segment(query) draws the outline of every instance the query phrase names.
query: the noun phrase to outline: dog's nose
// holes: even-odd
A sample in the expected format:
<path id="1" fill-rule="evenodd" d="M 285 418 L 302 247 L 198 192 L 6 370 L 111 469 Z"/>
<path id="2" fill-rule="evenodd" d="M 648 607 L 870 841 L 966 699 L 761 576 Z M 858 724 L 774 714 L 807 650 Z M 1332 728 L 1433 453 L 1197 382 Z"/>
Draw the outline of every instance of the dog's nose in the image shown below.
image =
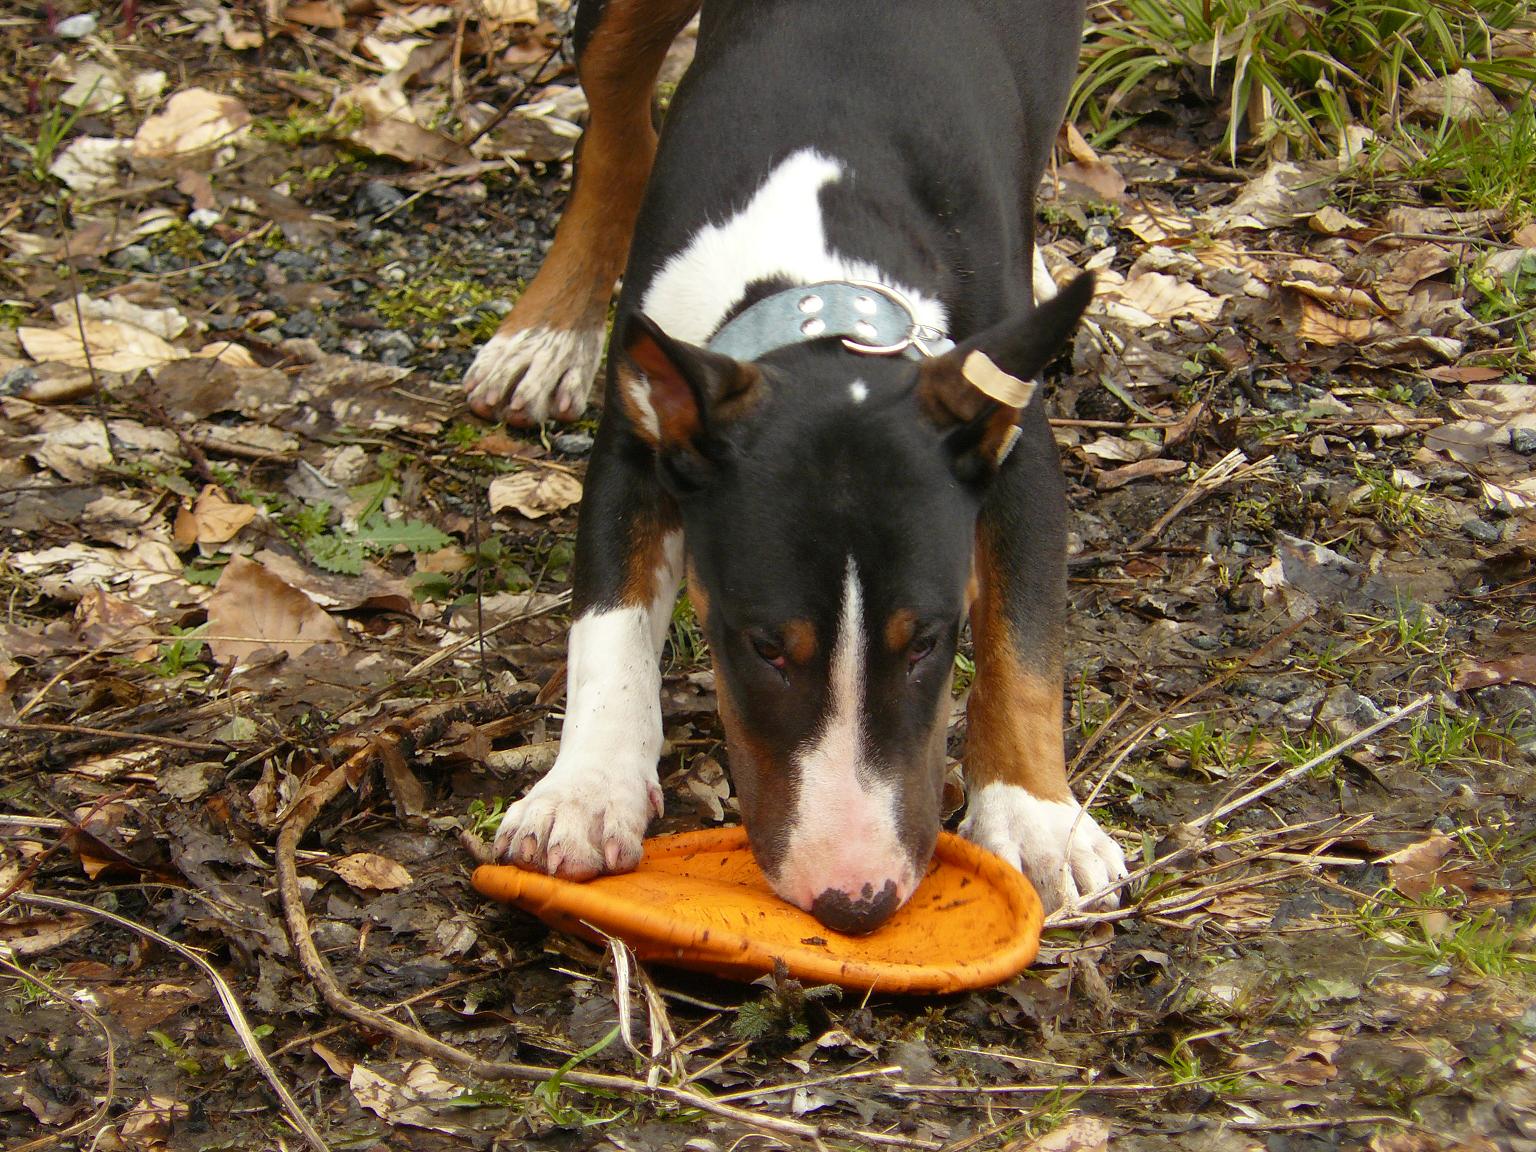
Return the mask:
<path id="1" fill-rule="evenodd" d="M 876 894 L 872 884 L 866 883 L 857 898 L 839 889 L 827 889 L 813 900 L 810 910 L 818 921 L 837 932 L 856 935 L 869 933 L 885 922 L 903 903 L 895 880 L 887 880 L 883 888 Z"/>

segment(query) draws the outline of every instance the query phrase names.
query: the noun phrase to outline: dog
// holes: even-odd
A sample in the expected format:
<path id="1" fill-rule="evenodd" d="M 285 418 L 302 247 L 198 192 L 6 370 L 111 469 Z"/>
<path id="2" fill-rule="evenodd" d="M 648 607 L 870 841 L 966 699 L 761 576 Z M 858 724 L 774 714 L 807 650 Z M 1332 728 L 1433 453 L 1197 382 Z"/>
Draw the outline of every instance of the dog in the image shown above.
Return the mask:
<path id="1" fill-rule="evenodd" d="M 953 660 L 967 615 L 975 648 L 965 759 L 969 804 L 959 832 L 1027 873 L 1048 909 L 1099 895 L 1127 873 L 1122 851 L 1073 797 L 1064 768 L 1062 721 L 1066 508 L 1059 459 L 1033 379 L 1067 343 L 1093 291 L 1088 276 L 1035 305 L 1034 201 L 1076 71 L 1083 0 L 707 0 L 694 62 L 676 91 L 659 142 L 651 121 L 652 86 L 668 46 L 698 8 L 685 0 L 583 0 L 574 24 L 579 76 L 591 103 L 572 196 L 543 269 L 466 377 L 472 408 L 523 425 L 580 414 L 597 364 L 613 280 L 623 271 L 601 421 L 580 507 L 563 742 L 555 765 L 502 819 L 493 847 L 499 859 L 575 879 L 634 868 L 649 821 L 662 812 L 659 657 L 683 576 L 710 645 L 730 770 L 754 854 L 777 893 L 839 933 L 870 932 L 904 904 L 926 871 L 940 826 Z"/>

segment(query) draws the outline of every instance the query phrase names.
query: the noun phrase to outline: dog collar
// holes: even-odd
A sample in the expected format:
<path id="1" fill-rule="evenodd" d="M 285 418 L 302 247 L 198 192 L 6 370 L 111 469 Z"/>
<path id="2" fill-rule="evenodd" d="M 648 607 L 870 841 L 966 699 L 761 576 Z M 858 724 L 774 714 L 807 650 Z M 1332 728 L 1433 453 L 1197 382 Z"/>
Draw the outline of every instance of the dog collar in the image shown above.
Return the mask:
<path id="1" fill-rule="evenodd" d="M 721 327 L 708 342 L 708 349 L 737 360 L 752 361 L 784 347 L 827 337 L 840 337 L 845 348 L 866 355 L 901 355 L 917 361 L 955 347 L 943 332 L 920 323 L 910 302 L 898 291 L 873 281 L 823 281 L 782 290 L 753 303 Z"/>

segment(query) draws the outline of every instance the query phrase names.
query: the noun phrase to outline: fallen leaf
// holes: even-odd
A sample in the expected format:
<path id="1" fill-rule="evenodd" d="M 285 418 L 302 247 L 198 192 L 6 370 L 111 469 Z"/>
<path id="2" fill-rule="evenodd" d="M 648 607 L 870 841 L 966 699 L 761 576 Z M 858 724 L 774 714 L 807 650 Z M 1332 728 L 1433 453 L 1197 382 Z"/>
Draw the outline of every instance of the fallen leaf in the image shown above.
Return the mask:
<path id="1" fill-rule="evenodd" d="M 1321 284 L 1308 280 L 1287 279 L 1281 281 L 1279 287 L 1290 290 L 1338 310 L 1376 314 L 1381 310 L 1369 293 L 1361 289 L 1341 284 Z"/>
<path id="2" fill-rule="evenodd" d="M 258 509 L 251 505 L 231 501 L 223 491 L 214 485 L 206 485 L 191 508 L 183 507 L 178 510 L 174 530 L 174 538 L 179 545 L 186 547 L 196 544 L 219 544 L 231 540 L 258 515 Z"/>
<path id="3" fill-rule="evenodd" d="M 1110 1125 L 1104 1120 L 1094 1116 L 1076 1115 L 1041 1137 L 1012 1142 L 1005 1146 L 1004 1152 L 1102 1152 L 1109 1147 Z"/>
<path id="4" fill-rule="evenodd" d="M 161 112 L 145 120 L 134 137 L 134 155 L 142 159 L 154 159 L 185 155 L 236 141 L 248 133 L 253 118 L 240 100 L 199 87 L 180 90 L 170 98 Z"/>
<path id="5" fill-rule="evenodd" d="M 345 16 L 339 5 L 330 0 L 312 0 L 308 2 L 288 5 L 283 12 L 283 19 L 310 27 L 330 29 L 339 29 L 345 27 Z"/>
<path id="6" fill-rule="evenodd" d="M 330 868 L 352 888 L 365 891 L 390 891 L 408 887 L 414 880 L 407 869 L 396 861 L 379 854 L 365 851 L 352 854 L 332 862 Z"/>
<path id="7" fill-rule="evenodd" d="M 344 635 L 336 622 L 313 601 L 253 561 L 237 556 L 226 566 L 208 603 L 208 633 L 206 638 L 217 662 L 228 665 L 245 664 L 255 652 L 264 648 L 285 652 L 292 658 L 320 643 L 344 643 Z"/>
<path id="8" fill-rule="evenodd" d="M 1185 471 L 1188 466 L 1184 461 L 1166 459 L 1146 459 L 1098 474 L 1094 478 L 1095 488 L 1100 491 L 1109 491 L 1139 480 L 1173 476 Z"/>
<path id="9" fill-rule="evenodd" d="M 580 481 L 566 472 L 551 470 L 531 470 L 497 478 L 489 487 L 490 508 L 494 512 L 512 509 L 531 519 L 538 519 L 571 506 L 581 500 L 582 488 Z"/>
<path id="10" fill-rule="evenodd" d="M 1451 686 L 1456 691 L 1473 690 L 1503 683 L 1520 683 L 1536 686 L 1536 652 L 1528 652 L 1501 659 L 1485 660 L 1471 658 L 1458 667 L 1454 675 Z"/>
<path id="11" fill-rule="evenodd" d="M 1301 316 L 1296 328 L 1296 336 L 1300 341 L 1324 347 L 1332 347 L 1348 344 L 1358 344 L 1369 338 L 1373 330 L 1372 320 L 1361 317 L 1346 317 L 1338 315 L 1304 296 L 1301 300 Z"/>
<path id="12" fill-rule="evenodd" d="M 482 14 L 486 20 L 498 23 L 508 23 L 512 22 L 534 24 L 538 23 L 538 8 L 536 0 L 479 0 L 476 10 Z"/>
<path id="13" fill-rule="evenodd" d="M 101 371 L 129 373 L 162 365 L 174 360 L 186 358 L 188 353 L 146 329 L 119 321 L 86 319 L 82 325 L 50 329 L 21 327 L 16 330 L 24 350 L 35 360 L 56 362 Z"/>
<path id="14" fill-rule="evenodd" d="M 1188 282 L 1157 272 L 1139 274 L 1112 292 L 1112 296 L 1121 304 L 1145 316 L 1148 324 L 1179 318 L 1212 323 L 1219 315 L 1226 297 L 1212 295 Z"/>
<path id="15" fill-rule="evenodd" d="M 1416 82 L 1403 98 L 1403 113 L 1409 118 L 1432 124 L 1475 122 L 1503 115 L 1503 109 L 1497 97 L 1464 67 L 1452 73 Z"/>
<path id="16" fill-rule="evenodd" d="M 48 171 L 77 193 L 92 193 L 121 182 L 120 168 L 131 158 L 133 145 L 131 140 L 94 137 L 79 137 L 70 143 L 49 165 Z"/>
<path id="17" fill-rule="evenodd" d="M 1428 837 L 1373 861 L 1375 865 L 1387 865 L 1390 885 L 1407 899 L 1416 900 L 1437 888 L 1439 867 L 1455 846 L 1455 841 L 1443 833 L 1435 832 Z"/>
<path id="18" fill-rule="evenodd" d="M 1366 229 L 1367 225 L 1355 219 L 1332 205 L 1323 205 L 1308 221 L 1308 229 L 1323 235 L 1337 235 L 1343 233 L 1362 231 Z"/>
<path id="19" fill-rule="evenodd" d="M 1331 166 L 1303 166 L 1293 162 L 1275 163 L 1244 187 L 1232 204 L 1211 214 L 1211 231 L 1219 232 L 1228 229 L 1268 229 L 1282 226 L 1311 215 L 1325 203 L 1332 174 Z"/>

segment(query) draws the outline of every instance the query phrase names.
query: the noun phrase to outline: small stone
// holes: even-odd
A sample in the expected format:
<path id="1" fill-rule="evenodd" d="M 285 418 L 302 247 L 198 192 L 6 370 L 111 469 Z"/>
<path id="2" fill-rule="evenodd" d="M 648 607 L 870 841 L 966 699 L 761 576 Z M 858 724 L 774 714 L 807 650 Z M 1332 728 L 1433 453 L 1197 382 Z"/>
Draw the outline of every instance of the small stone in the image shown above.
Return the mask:
<path id="1" fill-rule="evenodd" d="M 1514 451 L 1523 455 L 1529 455 L 1536 454 L 1536 427 L 1518 426 L 1510 429 L 1509 438 L 1511 447 Z"/>
<path id="2" fill-rule="evenodd" d="M 208 209 L 196 209 L 189 213 L 188 220 L 193 226 L 201 230 L 206 230 L 217 224 L 222 218 L 222 214 L 216 210 Z"/>
<path id="3" fill-rule="evenodd" d="M 552 438 L 552 444 L 556 451 L 573 456 L 585 456 L 592 450 L 594 443 L 593 437 L 585 432 L 572 431 L 558 434 Z"/>
<path id="4" fill-rule="evenodd" d="M 1502 532 L 1498 526 L 1479 518 L 1471 518 L 1462 523 L 1461 530 L 1464 534 L 1475 541 L 1485 544 L 1498 544 L 1502 537 Z"/>
<path id="5" fill-rule="evenodd" d="M 302 271 L 312 270 L 316 262 L 314 258 L 305 253 L 287 249 L 278 251 L 272 258 L 272 263 L 280 267 Z"/>
<path id="6" fill-rule="evenodd" d="M 208 256 L 216 258 L 223 256 L 228 250 L 228 245 L 217 237 L 211 236 L 204 239 L 200 247 L 201 251 Z"/>
<path id="7" fill-rule="evenodd" d="M 1089 246 L 1096 248 L 1102 248 L 1108 245 L 1110 241 L 1110 234 L 1108 228 L 1100 224 L 1093 224 L 1085 230 L 1084 239 Z"/>
<path id="8" fill-rule="evenodd" d="M 110 255 L 109 262 L 118 269 L 146 271 L 151 269 L 153 261 L 152 253 L 146 246 L 138 244 L 130 244 Z"/>
<path id="9" fill-rule="evenodd" d="M 370 334 L 368 340 L 370 347 L 381 362 L 391 365 L 400 365 L 416 351 L 415 341 L 405 332 L 396 330 L 384 330 Z"/>
<path id="10" fill-rule="evenodd" d="M 280 330 L 285 337 L 307 337 L 315 335 L 318 325 L 318 319 L 312 310 L 302 309 L 282 323 Z"/>
<path id="11" fill-rule="evenodd" d="M 368 180 L 353 198 L 359 215 L 377 215 L 396 207 L 406 199 L 405 194 L 387 182 L 380 180 Z"/>
<path id="12" fill-rule="evenodd" d="M 23 365 L 12 369 L 0 377 L 0 395 L 11 396 L 19 395 L 38 380 L 38 372 L 33 366 Z"/>
<path id="13" fill-rule="evenodd" d="M 54 28 L 54 34 L 60 38 L 72 40 L 81 39 L 95 32 L 98 25 L 98 21 L 95 15 L 87 13 L 68 17 L 58 22 Z"/>
<path id="14" fill-rule="evenodd" d="M 1383 715 L 1379 708 L 1369 699 L 1346 685 L 1338 685 L 1328 693 L 1318 714 L 1318 720 L 1338 738 L 1346 738 L 1381 720 Z"/>

